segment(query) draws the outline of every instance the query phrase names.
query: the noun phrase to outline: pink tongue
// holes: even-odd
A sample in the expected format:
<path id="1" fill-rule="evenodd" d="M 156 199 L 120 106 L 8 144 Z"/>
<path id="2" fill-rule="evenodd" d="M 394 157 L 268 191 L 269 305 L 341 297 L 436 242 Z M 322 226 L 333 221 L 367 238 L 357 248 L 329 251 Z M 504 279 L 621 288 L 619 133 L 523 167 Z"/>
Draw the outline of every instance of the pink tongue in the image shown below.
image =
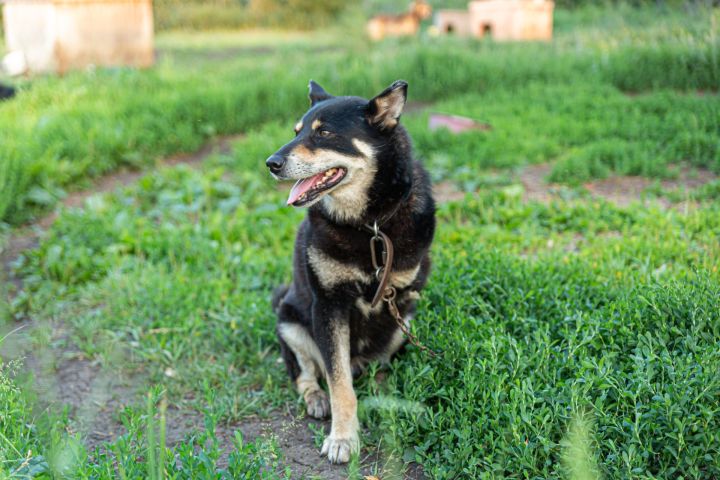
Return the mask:
<path id="1" fill-rule="evenodd" d="M 291 190 L 287 201 L 287 205 L 291 205 L 295 203 L 299 198 L 302 194 L 308 192 L 311 188 L 322 180 L 324 176 L 324 171 L 312 177 L 306 179 L 300 180 L 293 186 Z"/>

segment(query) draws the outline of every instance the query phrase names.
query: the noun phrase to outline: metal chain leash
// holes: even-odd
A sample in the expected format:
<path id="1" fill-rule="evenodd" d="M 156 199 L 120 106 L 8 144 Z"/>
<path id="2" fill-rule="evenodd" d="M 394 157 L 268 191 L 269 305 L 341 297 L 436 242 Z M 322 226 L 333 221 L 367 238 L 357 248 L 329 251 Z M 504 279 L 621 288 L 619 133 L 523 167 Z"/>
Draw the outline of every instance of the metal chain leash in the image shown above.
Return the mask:
<path id="1" fill-rule="evenodd" d="M 422 344 L 416 336 L 410 332 L 408 327 L 404 321 L 395 302 L 396 291 L 394 287 L 390 286 L 386 291 L 385 295 L 383 295 L 383 300 L 388 304 L 388 308 L 391 314 L 394 318 L 398 326 L 410 342 L 422 351 L 424 351 L 432 357 L 438 357 L 437 353 L 428 347 Z"/>
<path id="2" fill-rule="evenodd" d="M 406 336 L 409 341 L 421 350 L 436 358 L 438 354 L 421 343 L 417 337 L 410 332 L 408 327 L 405 323 L 395 301 L 397 291 L 392 285 L 388 285 L 390 277 L 394 255 L 394 247 L 390 239 L 384 232 L 380 231 L 376 220 L 372 227 L 365 225 L 373 234 L 370 241 L 371 260 L 379 285 L 371 303 L 371 308 L 374 308 L 381 299 L 388 305 L 388 310 L 395 320 L 397 325 Z M 378 256 L 377 245 L 380 244 L 380 256 Z"/>

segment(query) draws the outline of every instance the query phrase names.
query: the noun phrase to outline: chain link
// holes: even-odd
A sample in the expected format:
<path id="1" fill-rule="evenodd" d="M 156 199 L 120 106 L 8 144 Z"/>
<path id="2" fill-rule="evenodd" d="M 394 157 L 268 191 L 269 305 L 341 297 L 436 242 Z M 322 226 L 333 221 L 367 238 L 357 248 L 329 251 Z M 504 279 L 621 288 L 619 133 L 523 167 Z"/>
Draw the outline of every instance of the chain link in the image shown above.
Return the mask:
<path id="1" fill-rule="evenodd" d="M 438 355 L 435 351 L 422 344 L 416 336 L 410 332 L 395 302 L 396 292 L 395 288 L 391 286 L 386 289 L 383 299 L 388 305 L 388 309 L 395 320 L 397 325 L 406 336 L 408 341 L 432 357 L 437 357 Z"/>

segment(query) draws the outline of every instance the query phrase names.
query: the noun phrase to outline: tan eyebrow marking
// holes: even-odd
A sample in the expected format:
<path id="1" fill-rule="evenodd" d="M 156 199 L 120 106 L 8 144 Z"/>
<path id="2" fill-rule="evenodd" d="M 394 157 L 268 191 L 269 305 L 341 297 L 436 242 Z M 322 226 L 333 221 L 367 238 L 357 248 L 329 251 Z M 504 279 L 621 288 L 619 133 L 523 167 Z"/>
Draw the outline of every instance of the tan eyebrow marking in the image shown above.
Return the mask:
<path id="1" fill-rule="evenodd" d="M 291 153 L 300 157 L 300 161 L 312 161 L 312 154 L 309 149 L 305 145 L 300 144 L 292 149 Z"/>
<path id="2" fill-rule="evenodd" d="M 311 126 L 313 130 L 315 130 L 319 128 L 322 124 L 323 123 L 319 120 L 317 119 L 315 120 L 314 120 Z"/>
<path id="3" fill-rule="evenodd" d="M 297 133 L 301 130 L 303 126 L 303 122 L 301 121 L 300 121 L 295 125 L 294 130 Z"/>

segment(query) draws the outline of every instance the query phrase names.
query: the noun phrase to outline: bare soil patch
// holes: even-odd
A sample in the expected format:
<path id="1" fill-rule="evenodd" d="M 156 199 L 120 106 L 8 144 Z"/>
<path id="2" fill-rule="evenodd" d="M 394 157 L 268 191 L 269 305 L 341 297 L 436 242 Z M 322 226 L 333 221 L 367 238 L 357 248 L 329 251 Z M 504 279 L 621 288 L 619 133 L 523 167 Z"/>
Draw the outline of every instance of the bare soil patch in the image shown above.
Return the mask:
<path id="1" fill-rule="evenodd" d="M 244 442 L 251 442 L 259 438 L 274 438 L 283 454 L 281 468 L 289 467 L 294 478 L 318 478 L 330 480 L 343 480 L 347 478 L 347 466 L 330 464 L 325 455 L 320 455 L 320 447 L 316 445 L 315 431 L 322 431 L 327 435 L 330 429 L 330 421 L 312 419 L 292 411 L 278 412 L 270 418 L 250 418 L 238 423 L 216 425 L 215 434 L 222 446 L 229 447 L 233 444 L 235 433 L 240 430 Z M 182 441 L 189 432 L 204 430 L 202 415 L 192 412 L 170 409 L 167 413 L 167 443 L 171 446 Z M 383 478 L 389 478 L 386 474 L 393 473 L 392 478 L 398 478 L 398 473 L 386 468 L 385 461 L 379 452 L 374 449 L 363 449 L 360 454 L 361 467 L 360 473 L 367 476 L 380 473 Z M 406 479 L 419 480 L 427 478 L 419 464 L 410 464 L 402 477 Z M 226 449 L 218 462 L 221 467 L 226 467 L 230 450 Z"/>
<path id="2" fill-rule="evenodd" d="M 593 196 L 605 199 L 621 206 L 626 206 L 641 199 L 646 190 L 656 182 L 645 177 L 633 176 L 614 176 L 606 179 L 589 182 L 583 185 Z M 691 169 L 687 167 L 682 167 L 677 178 L 660 181 L 661 188 L 668 190 L 695 189 L 718 178 L 714 173 L 706 169 Z M 671 202 L 663 197 L 662 202 L 665 206 L 670 206 Z"/>
<path id="3" fill-rule="evenodd" d="M 637 176 L 613 176 L 609 178 L 587 182 L 581 186 L 594 198 L 601 198 L 620 206 L 626 206 L 632 203 L 643 199 L 648 189 L 658 181 L 649 178 Z M 525 166 L 516 173 L 515 180 L 522 185 L 524 190 L 523 197 L 525 201 L 549 202 L 558 196 L 561 192 L 570 190 L 568 186 L 546 181 L 552 170 L 553 166 L 550 162 Z M 693 169 L 682 165 L 678 170 L 677 178 L 663 180 L 659 182 L 661 189 L 670 191 L 693 190 L 717 179 L 718 175 L 706 169 L 698 168 Z M 434 184 L 433 189 L 434 198 L 440 203 L 462 200 L 469 192 L 464 192 L 452 181 L 444 180 Z M 668 198 L 660 197 L 659 201 L 667 207 L 687 204 L 687 202 L 673 204 Z"/>
<path id="4" fill-rule="evenodd" d="M 276 438 L 284 456 L 282 465 L 290 468 L 294 476 L 299 478 L 314 477 L 331 480 L 343 480 L 347 478 L 347 467 L 343 465 L 336 465 L 330 464 L 325 456 L 320 454 L 320 449 L 315 444 L 313 430 L 322 430 L 327 434 L 330 428 L 330 422 L 310 419 L 287 414 L 276 416 L 267 420 L 257 419 L 241 423 L 235 427 L 223 429 L 219 434 L 224 435 L 229 433 L 231 438 L 237 428 L 243 433 L 243 437 L 252 440 L 261 436 L 271 436 Z M 384 472 L 381 456 L 376 451 L 364 449 L 360 454 L 361 470 L 362 475 L 371 475 L 376 472 Z M 412 465 L 403 477 L 410 479 L 421 479 L 425 478 L 419 465 Z"/>
<path id="5" fill-rule="evenodd" d="M 38 407 L 58 412 L 67 407 L 71 420 L 69 434 L 81 433 L 84 444 L 91 452 L 97 447 L 102 449 L 104 443 L 113 441 L 127 432 L 117 417 L 124 407 L 143 403 L 142 372 L 130 376 L 87 357 L 81 352 L 65 344 L 58 348 L 45 348 L 25 357 L 25 368 L 32 376 L 32 386 L 38 398 Z M 274 416 L 267 418 L 249 418 L 239 423 L 216 425 L 215 435 L 224 451 L 218 466 L 225 467 L 233 446 L 236 431 L 240 431 L 245 442 L 251 442 L 261 437 L 274 437 L 283 455 L 281 467 L 289 467 L 296 477 L 312 476 L 331 480 L 347 478 L 347 466 L 330 464 L 325 456 L 320 455 L 313 431 L 329 432 L 331 422 L 311 419 L 288 412 L 277 412 Z M 171 447 L 181 442 L 192 432 L 200 432 L 205 429 L 203 416 L 199 411 L 169 408 L 166 413 L 166 442 Z M 363 474 L 369 475 L 378 470 L 383 471 L 379 452 L 364 450 L 361 457 Z M 413 466 L 411 478 L 424 478 L 420 466 Z M 61 327 L 56 327 L 55 334 L 65 335 Z"/>
<path id="6" fill-rule="evenodd" d="M 433 187 L 433 197 L 437 202 L 442 203 L 461 200 L 465 198 L 466 192 L 460 191 L 453 182 L 447 181 L 442 181 L 434 184 Z"/>
<path id="7" fill-rule="evenodd" d="M 545 202 L 551 200 L 553 191 L 556 187 L 546 182 L 546 178 L 550 173 L 553 166 L 549 163 L 543 163 L 545 164 L 529 165 L 522 169 L 518 175 L 518 179 L 525 189 L 525 199 L 528 201 L 540 201 Z"/>
<path id="8" fill-rule="evenodd" d="M 646 190 L 654 184 L 655 180 L 638 176 L 612 176 L 608 178 L 587 182 L 582 186 L 595 198 L 601 198 L 620 206 L 626 206 L 632 203 L 643 199 Z M 547 178 L 552 170 L 552 163 L 525 166 L 518 174 L 518 179 L 525 189 L 524 200 L 546 202 L 551 200 L 564 186 L 547 182 Z M 679 169 L 678 178 L 660 181 L 661 188 L 668 190 L 694 189 L 716 179 L 717 175 L 706 169 L 694 169 L 684 166 Z M 667 199 L 660 199 L 667 207 L 671 204 Z"/>
<path id="9" fill-rule="evenodd" d="M 80 433 L 86 446 L 91 450 L 105 442 L 113 440 L 126 431 L 115 415 L 125 407 L 134 404 L 138 399 L 138 379 L 101 365 L 97 360 L 88 359 L 83 353 L 69 346 L 58 351 L 47 349 L 40 353 L 33 353 L 25 358 L 25 365 L 33 374 L 32 387 L 37 394 L 41 405 L 54 411 L 60 411 L 64 408 L 68 408 L 72 422 L 69 433 Z"/>

